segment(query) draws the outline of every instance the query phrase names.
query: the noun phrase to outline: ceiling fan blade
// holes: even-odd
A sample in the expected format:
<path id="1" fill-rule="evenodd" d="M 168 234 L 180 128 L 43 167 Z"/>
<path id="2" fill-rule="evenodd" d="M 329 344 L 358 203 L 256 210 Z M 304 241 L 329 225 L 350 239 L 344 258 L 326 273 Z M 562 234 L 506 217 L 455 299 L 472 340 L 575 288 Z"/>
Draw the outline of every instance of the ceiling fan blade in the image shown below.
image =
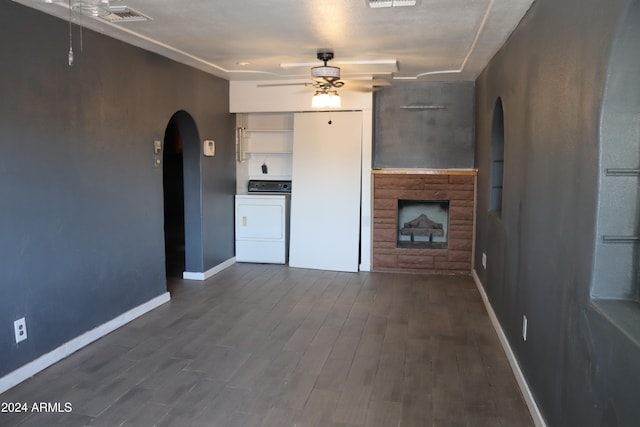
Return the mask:
<path id="1" fill-rule="evenodd" d="M 370 90 L 376 88 L 392 86 L 390 81 L 383 79 L 371 79 L 369 80 L 345 80 L 346 86 L 350 89 L 356 90 L 358 88 L 368 89 Z"/>
<path id="2" fill-rule="evenodd" d="M 382 87 L 386 87 L 391 86 L 391 82 L 387 80 L 383 79 L 360 79 L 350 80 L 348 79 L 343 81 L 345 82 L 344 88 L 351 91 L 368 92 L 372 92 L 381 89 Z"/>
<path id="3" fill-rule="evenodd" d="M 379 89 L 378 87 L 368 86 L 353 86 L 349 84 L 345 84 L 345 89 L 352 92 L 373 92 Z"/>

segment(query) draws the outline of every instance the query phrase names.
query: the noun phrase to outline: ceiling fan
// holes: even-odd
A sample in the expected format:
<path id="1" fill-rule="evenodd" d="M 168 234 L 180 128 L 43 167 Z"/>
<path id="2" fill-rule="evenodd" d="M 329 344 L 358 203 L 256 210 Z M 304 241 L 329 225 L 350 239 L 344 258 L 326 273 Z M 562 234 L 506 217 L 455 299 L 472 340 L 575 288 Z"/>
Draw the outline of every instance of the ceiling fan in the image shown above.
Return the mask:
<path id="1" fill-rule="evenodd" d="M 317 59 L 323 62 L 323 65 L 312 67 L 310 71 L 312 82 L 300 83 L 285 83 L 263 84 L 258 84 L 258 87 L 283 86 L 292 86 L 301 85 L 315 88 L 317 94 L 335 93 L 337 88 L 342 88 L 346 82 L 341 79 L 339 67 L 328 65 L 328 62 L 334 58 L 334 52 L 330 49 L 318 49 L 317 54 Z M 371 79 L 369 80 L 351 80 L 347 82 L 348 86 L 353 90 L 365 90 L 370 91 L 376 86 L 389 86 L 389 81 L 378 79 Z"/>
<path id="2" fill-rule="evenodd" d="M 344 82 L 340 80 L 340 69 L 341 68 L 327 65 L 327 62 L 334 58 L 334 52 L 330 50 L 321 50 L 323 49 L 317 51 L 317 59 L 323 61 L 324 65 L 311 68 L 311 76 L 314 81 L 312 85 L 318 89 L 325 90 L 329 90 L 333 88 L 339 88 L 343 86 Z"/>

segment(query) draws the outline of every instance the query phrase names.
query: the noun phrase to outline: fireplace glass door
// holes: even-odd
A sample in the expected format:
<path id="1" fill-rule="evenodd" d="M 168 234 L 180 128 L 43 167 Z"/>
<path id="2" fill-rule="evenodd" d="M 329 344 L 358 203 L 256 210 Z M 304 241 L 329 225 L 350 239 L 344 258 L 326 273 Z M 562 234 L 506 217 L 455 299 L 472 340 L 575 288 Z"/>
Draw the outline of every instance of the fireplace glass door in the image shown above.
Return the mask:
<path id="1" fill-rule="evenodd" d="M 449 200 L 401 200 L 398 200 L 398 229 L 397 248 L 445 249 L 448 247 L 449 209 Z"/>

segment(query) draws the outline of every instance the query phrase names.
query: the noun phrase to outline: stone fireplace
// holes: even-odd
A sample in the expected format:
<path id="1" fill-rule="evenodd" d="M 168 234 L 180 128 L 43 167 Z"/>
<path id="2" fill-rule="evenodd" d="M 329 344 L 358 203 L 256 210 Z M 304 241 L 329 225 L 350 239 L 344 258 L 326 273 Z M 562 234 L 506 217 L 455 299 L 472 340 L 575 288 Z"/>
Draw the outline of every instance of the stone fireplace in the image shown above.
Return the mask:
<path id="1" fill-rule="evenodd" d="M 373 170 L 374 207 L 373 212 L 373 271 L 438 272 L 470 272 L 471 268 L 474 216 L 475 186 L 476 170 L 395 169 Z"/>

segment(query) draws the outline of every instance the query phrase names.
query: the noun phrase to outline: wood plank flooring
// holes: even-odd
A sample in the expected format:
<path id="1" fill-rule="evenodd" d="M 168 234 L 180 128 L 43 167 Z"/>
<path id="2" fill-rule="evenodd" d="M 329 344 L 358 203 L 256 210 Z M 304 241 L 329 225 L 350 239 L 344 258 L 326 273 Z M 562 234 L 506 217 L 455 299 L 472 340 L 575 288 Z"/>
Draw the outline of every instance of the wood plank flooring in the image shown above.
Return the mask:
<path id="1" fill-rule="evenodd" d="M 214 426 L 247 427 L 256 426 L 409 427 L 438 426 L 533 426 L 507 361 L 472 279 L 468 276 L 371 273 L 343 273 L 289 268 L 280 265 L 236 264 L 203 283 L 171 280 L 172 301 L 115 331 L 0 396 L 0 402 L 70 402 L 73 411 L 65 413 L 0 414 L 1 426 Z"/>

